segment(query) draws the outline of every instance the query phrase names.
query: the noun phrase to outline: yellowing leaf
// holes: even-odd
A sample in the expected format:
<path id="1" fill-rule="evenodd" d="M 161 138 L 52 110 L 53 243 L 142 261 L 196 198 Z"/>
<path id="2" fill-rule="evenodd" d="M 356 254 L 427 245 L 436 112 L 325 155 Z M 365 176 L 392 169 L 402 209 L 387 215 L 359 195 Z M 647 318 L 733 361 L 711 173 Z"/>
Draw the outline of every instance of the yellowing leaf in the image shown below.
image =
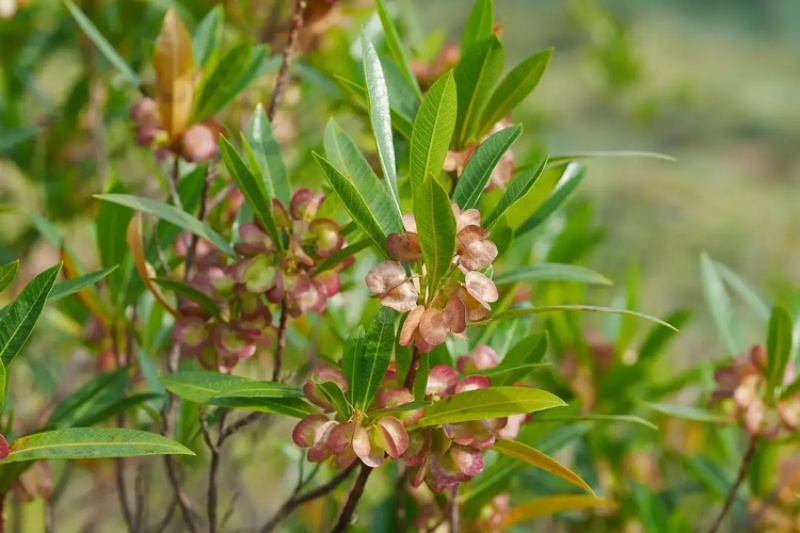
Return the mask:
<path id="1" fill-rule="evenodd" d="M 172 141 L 185 130 L 188 125 L 191 113 L 194 89 L 193 76 L 192 39 L 186 27 L 173 9 L 168 9 L 161 30 L 156 41 L 155 54 L 156 86 L 156 98 L 163 128 L 167 131 Z"/>
<path id="2" fill-rule="evenodd" d="M 538 450 L 518 441 L 502 439 L 498 439 L 493 449 L 502 454 L 514 458 L 541 469 L 561 478 L 570 483 L 581 488 L 594 496 L 594 492 L 590 486 L 578 475 L 558 462 L 554 459 Z"/>
<path id="3" fill-rule="evenodd" d="M 582 509 L 603 507 L 608 508 L 616 508 L 614 501 L 592 496 L 578 495 L 558 495 L 532 499 L 510 510 L 505 516 L 499 529 L 503 530 L 520 523 L 526 522 L 532 519 L 557 513 Z"/>
<path id="4" fill-rule="evenodd" d="M 138 273 L 145 285 L 164 308 L 167 311 L 172 315 L 177 318 L 179 313 L 167 302 L 159 287 L 152 282 L 152 278 L 156 277 L 155 269 L 147 262 L 141 234 L 142 221 L 142 217 L 141 213 L 137 213 L 131 220 L 128 226 L 127 235 L 127 243 L 133 256 L 136 269 Z"/>

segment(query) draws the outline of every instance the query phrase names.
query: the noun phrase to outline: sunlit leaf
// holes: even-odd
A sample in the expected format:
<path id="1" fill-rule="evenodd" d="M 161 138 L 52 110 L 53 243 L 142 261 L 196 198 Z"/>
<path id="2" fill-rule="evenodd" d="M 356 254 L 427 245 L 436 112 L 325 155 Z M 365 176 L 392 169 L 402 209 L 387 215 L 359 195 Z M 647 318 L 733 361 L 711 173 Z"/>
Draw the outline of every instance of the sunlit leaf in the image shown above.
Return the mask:
<path id="1" fill-rule="evenodd" d="M 376 6 L 383 30 L 385 43 L 394 62 L 398 67 L 407 81 L 409 86 L 419 98 L 421 94 L 418 82 L 411 69 L 407 55 L 403 46 L 399 35 L 397 29 L 394 25 L 386 7 L 384 0 L 376 0 Z"/>
<path id="2" fill-rule="evenodd" d="M 426 283 L 430 290 L 430 296 L 434 293 L 440 280 L 446 275 L 451 266 L 456 244 L 456 224 L 447 193 L 442 187 L 437 180 L 429 176 L 423 183 L 414 188 L 414 215 L 417 227 L 420 245 L 427 273 Z"/>
<path id="3" fill-rule="evenodd" d="M 530 499 L 520 504 L 506 512 L 500 525 L 501 529 L 509 528 L 515 525 L 526 522 L 538 517 L 547 516 L 558 513 L 593 508 L 615 508 L 616 504 L 613 501 L 592 496 L 578 495 L 559 495 L 557 496 L 547 496 Z"/>
<path id="4" fill-rule="evenodd" d="M 437 178 L 441 172 L 449 148 L 455 125 L 457 101 L 456 88 L 452 71 L 448 71 L 433 84 L 427 93 L 421 104 L 414 123 L 411 138 L 409 178 L 413 187 L 420 187 L 428 177 Z"/>
<path id="5" fill-rule="evenodd" d="M 461 54 L 464 55 L 475 43 L 491 36 L 494 24 L 494 0 L 476 0 L 471 10 L 463 31 L 460 46 Z"/>
<path id="6" fill-rule="evenodd" d="M 231 398 L 296 398 L 302 396 L 302 392 L 298 387 L 277 382 L 259 381 L 237 376 L 206 371 L 181 371 L 176 373 L 161 375 L 160 380 L 167 390 L 182 398 L 195 403 L 205 403 L 212 399 Z"/>
<path id="7" fill-rule="evenodd" d="M 166 13 L 160 32 L 156 40 L 154 64 L 156 72 L 156 100 L 158 104 L 161 125 L 173 140 L 187 129 L 191 115 L 194 92 L 194 66 L 192 56 L 192 44 L 191 37 L 186 27 L 172 7 Z"/>
<path id="8" fill-rule="evenodd" d="M 554 459 L 538 450 L 521 442 L 501 438 L 496 441 L 492 449 L 504 455 L 509 456 L 546 471 L 584 490 L 593 496 L 595 495 L 593 489 L 579 476 L 569 469 L 562 465 Z"/>
<path id="9" fill-rule="evenodd" d="M 572 282 L 596 285 L 612 285 L 611 281 L 601 274 L 582 266 L 556 263 L 538 263 L 531 265 L 525 266 L 506 271 L 494 277 L 493 281 L 498 286 L 521 282 L 552 281 Z"/>
<path id="10" fill-rule="evenodd" d="M 502 71 L 504 60 L 503 44 L 493 35 L 476 43 L 466 51 L 454 72 L 458 97 L 458 109 L 455 133 L 458 147 L 463 147 L 474 140 L 480 125 L 480 119 L 488 101 L 490 93 Z"/>

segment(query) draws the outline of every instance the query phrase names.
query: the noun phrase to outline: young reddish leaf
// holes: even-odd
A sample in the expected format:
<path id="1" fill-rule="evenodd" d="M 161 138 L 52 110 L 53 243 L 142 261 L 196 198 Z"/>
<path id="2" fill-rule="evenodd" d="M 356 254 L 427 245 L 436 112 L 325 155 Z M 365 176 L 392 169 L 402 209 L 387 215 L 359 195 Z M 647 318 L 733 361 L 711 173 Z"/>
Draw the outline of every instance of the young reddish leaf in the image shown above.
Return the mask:
<path id="1" fill-rule="evenodd" d="M 192 46 L 191 36 L 174 9 L 170 8 L 166 13 L 161 30 L 156 40 L 154 64 L 156 72 L 156 100 L 158 104 L 162 127 L 167 131 L 171 140 L 175 140 L 188 126 L 191 114 L 194 92 Z"/>
<path id="2" fill-rule="evenodd" d="M 141 232 L 142 224 L 142 217 L 141 213 L 137 213 L 131 220 L 128 226 L 127 235 L 127 244 L 133 256 L 136 269 L 140 277 L 148 289 L 156 299 L 172 316 L 177 318 L 180 314 L 169 304 L 161 291 L 151 280 L 156 277 L 155 271 L 151 265 L 147 262 L 143 245 Z"/>

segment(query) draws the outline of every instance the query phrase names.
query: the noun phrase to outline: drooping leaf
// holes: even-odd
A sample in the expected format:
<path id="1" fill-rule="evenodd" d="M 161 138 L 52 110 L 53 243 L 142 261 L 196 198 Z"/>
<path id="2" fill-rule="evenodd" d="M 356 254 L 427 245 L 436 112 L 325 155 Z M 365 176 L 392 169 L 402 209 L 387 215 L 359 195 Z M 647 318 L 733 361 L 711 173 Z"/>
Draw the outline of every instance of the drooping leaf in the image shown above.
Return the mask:
<path id="1" fill-rule="evenodd" d="M 613 284 L 610 280 L 601 274 L 582 266 L 556 263 L 539 263 L 516 268 L 495 276 L 493 280 L 497 286 L 521 282 L 554 281 L 572 282 L 595 285 L 603 285 L 607 286 Z"/>
<path id="2" fill-rule="evenodd" d="M 521 317 L 538 314 L 556 312 L 594 312 L 626 315 L 635 317 L 659 324 L 675 331 L 675 327 L 658 318 L 642 313 L 625 309 L 586 305 L 557 305 L 527 308 L 512 309 L 495 315 L 484 320 L 471 323 L 473 325 L 483 325 L 495 321 Z"/>
<path id="3" fill-rule="evenodd" d="M 223 23 L 224 19 L 224 10 L 222 5 L 216 5 L 207 14 L 196 27 L 192 41 L 193 54 L 195 67 L 199 69 L 206 67 L 210 57 L 218 46 L 222 36 Z"/>
<path id="4" fill-rule="evenodd" d="M 517 175 L 505 191 L 496 207 L 483 224 L 484 228 L 491 229 L 506 213 L 510 209 L 519 201 L 527 195 L 544 171 L 546 165 L 547 157 L 543 151 L 539 153 L 538 162 L 531 165 L 526 168 Z"/>
<path id="5" fill-rule="evenodd" d="M 194 109 L 194 118 L 201 119 L 211 117 L 218 113 L 260 76 L 268 71 L 267 52 L 266 45 L 253 46 L 248 43 L 243 43 L 230 50 L 216 65 L 214 69 L 206 77 L 199 91 Z"/>
<path id="6" fill-rule="evenodd" d="M 418 82 L 411 69 L 408 58 L 399 36 L 397 29 L 394 25 L 385 4 L 384 0 L 376 0 L 376 6 L 383 30 L 384 38 L 386 45 L 393 60 L 407 81 L 409 86 L 414 92 L 418 98 L 421 97 L 421 92 Z"/>
<path id="7" fill-rule="evenodd" d="M 775 306 L 772 310 L 768 325 L 767 348 L 767 379 L 766 390 L 768 403 L 773 398 L 777 388 L 782 385 L 792 351 L 792 335 L 793 327 L 792 320 L 788 312 L 780 306 Z"/>
<path id="8" fill-rule="evenodd" d="M 346 399 L 344 394 L 335 382 L 323 382 L 318 384 L 324 394 L 333 406 L 335 411 L 345 420 L 349 420 L 352 415 L 352 408 Z"/>
<path id="9" fill-rule="evenodd" d="M 460 48 L 462 56 L 477 42 L 482 40 L 491 36 L 493 31 L 495 17 L 494 14 L 494 0 L 476 0 L 471 10 L 465 26 L 462 33 Z"/>
<path id="10" fill-rule="evenodd" d="M 325 176 L 335 193 L 356 224 L 371 241 L 375 247 L 383 256 L 388 257 L 386 249 L 386 235 L 378 222 L 376 214 L 371 211 L 366 199 L 350 180 L 343 175 L 328 161 L 316 153 L 311 153 L 322 169 Z"/>
<path id="11" fill-rule="evenodd" d="M 166 13 L 161 30 L 156 40 L 154 64 L 156 72 L 156 96 L 162 128 L 167 131 L 171 140 L 176 139 L 189 125 L 194 94 L 194 65 L 192 55 L 192 43 L 190 34 L 174 9 L 170 8 Z"/>
<path id="12" fill-rule="evenodd" d="M 18 271 L 19 265 L 19 260 L 15 260 L 11 262 L 0 266 L 0 292 L 4 291 L 13 281 L 16 277 Z"/>
<path id="13" fill-rule="evenodd" d="M 289 205 L 291 197 L 291 189 L 287 172 L 280 148 L 274 136 L 271 125 L 262 105 L 260 102 L 249 120 L 246 131 L 246 139 L 253 151 L 257 165 L 257 169 L 260 173 L 266 187 L 266 192 L 270 198 L 280 200 L 285 206 Z"/>
<path id="14" fill-rule="evenodd" d="M 422 184 L 414 189 L 414 215 L 416 222 L 420 244 L 428 278 L 426 283 L 430 290 L 428 295 L 429 299 L 435 293 L 439 282 L 447 273 L 451 266 L 456 244 L 456 223 L 447 193 L 436 179 L 429 176 Z"/>
<path id="15" fill-rule="evenodd" d="M 15 300 L 10 304 L 0 320 L 0 359 L 3 365 L 7 368 L 22 349 L 29 338 L 59 274 L 62 265 L 60 263 L 40 273 L 26 286 Z"/>
<path id="16" fill-rule="evenodd" d="M 78 24 L 101 53 L 128 81 L 136 87 L 140 87 L 142 85 L 140 77 L 133 70 L 119 55 L 91 21 L 71 0 L 65 0 L 65 5 Z"/>
<path id="17" fill-rule="evenodd" d="M 19 438 L 11 443 L 8 456 L 0 462 L 3 465 L 16 462 L 40 460 L 91 459 L 172 454 L 195 455 L 192 451 L 179 443 L 160 435 L 133 429 L 100 428 L 70 428 L 43 432 Z"/>
<path id="18" fill-rule="evenodd" d="M 142 213 L 136 213 L 128 225 L 126 236 L 126 241 L 133 257 L 134 265 L 140 278 L 150 292 L 164 309 L 177 319 L 179 315 L 178 311 L 168 302 L 158 286 L 153 283 L 151 279 L 156 276 L 155 269 L 147 261 L 145 253 L 142 235 Z"/>
<path id="19" fill-rule="evenodd" d="M 394 346 L 395 335 L 394 326 L 394 313 L 388 308 L 383 307 L 368 328 L 361 342 L 362 349 L 352 354 L 352 364 L 350 388 L 353 407 L 363 412 L 371 403 L 383 379 L 390 362 Z"/>
<path id="20" fill-rule="evenodd" d="M 331 118 L 326 127 L 324 141 L 326 157 L 341 174 L 348 178 L 365 202 L 376 221 L 386 235 L 403 231 L 402 217 L 393 204 L 389 191 L 385 188 L 351 138 Z"/>
<path id="21" fill-rule="evenodd" d="M 586 166 L 576 163 L 570 163 L 564 171 L 556 187 L 552 193 L 542 205 L 516 230 L 515 235 L 520 236 L 536 228 L 548 218 L 564 203 L 580 184 L 585 176 Z"/>
<path id="22" fill-rule="evenodd" d="M 220 149 L 223 160 L 232 178 L 257 217 L 276 246 L 282 248 L 282 241 L 279 236 L 272 214 L 272 204 L 267 194 L 266 187 L 263 181 L 258 180 L 245 163 L 232 145 L 224 137 L 220 137 Z"/>
<path id="23" fill-rule="evenodd" d="M 173 292 L 178 296 L 192 301 L 200 306 L 204 310 L 216 317 L 220 317 L 221 311 L 216 302 L 209 296 L 197 289 L 186 284 L 174 280 L 163 278 L 152 278 L 151 281 Z"/>
<path id="24" fill-rule="evenodd" d="M 529 388 L 513 387 L 493 387 L 466 391 L 438 401 L 426 409 L 423 418 L 408 429 L 414 429 L 436 425 L 456 423 L 495 418 L 500 418 L 517 414 L 526 414 L 566 405 L 561 399 L 546 391 Z"/>
<path id="25" fill-rule="evenodd" d="M 93 196 L 99 199 L 128 207 L 132 209 L 153 215 L 163 220 L 188 231 L 204 239 L 229 256 L 234 257 L 238 255 L 228 243 L 217 233 L 195 217 L 173 206 L 148 198 L 122 194 L 99 194 Z"/>
<path id="26" fill-rule="evenodd" d="M 551 155 L 548 163 L 552 166 L 566 164 L 570 162 L 582 159 L 601 158 L 653 158 L 673 162 L 677 160 L 674 157 L 656 152 L 636 151 L 592 151 L 561 155 Z"/>
<path id="27" fill-rule="evenodd" d="M 485 109 L 481 120 L 483 133 L 490 130 L 493 126 L 514 110 L 537 86 L 552 57 L 553 49 L 551 48 L 534 54 L 509 71 L 494 91 Z"/>
<path id="28" fill-rule="evenodd" d="M 114 266 L 61 282 L 55 285 L 49 295 L 48 300 L 50 302 L 56 301 L 62 298 L 76 293 L 84 289 L 93 285 L 107 276 L 116 270 L 118 266 Z"/>
<path id="29" fill-rule="evenodd" d="M 462 174 L 459 178 L 453 194 L 453 200 L 464 210 L 477 207 L 480 197 L 490 180 L 493 171 L 503 156 L 522 133 L 522 126 L 518 125 L 513 127 L 504 129 L 492 135 L 478 147 L 467 163 Z"/>
<path id="30" fill-rule="evenodd" d="M 729 355 L 740 354 L 743 348 L 740 331 L 736 323 L 730 298 L 712 260 L 704 253 L 701 257 L 701 279 L 706 301 L 714 323 Z"/>
<path id="31" fill-rule="evenodd" d="M 504 455 L 509 456 L 546 471 L 584 490 L 593 496 L 595 496 L 593 489 L 579 476 L 569 469 L 562 465 L 554 459 L 538 450 L 521 442 L 501 438 L 496 441 L 492 449 Z"/>
<path id="32" fill-rule="evenodd" d="M 128 368 L 121 368 L 114 371 L 99 374 L 65 398 L 55 407 L 48 420 L 46 427 L 51 428 L 69 427 L 90 412 L 97 406 L 115 402 L 122 396 L 128 381 Z"/>
<path id="33" fill-rule="evenodd" d="M 706 423 L 719 424 L 730 424 L 735 422 L 732 418 L 708 411 L 704 409 L 692 406 L 671 405 L 662 403 L 640 402 L 647 408 L 662 414 L 679 419 Z"/>
<path id="34" fill-rule="evenodd" d="M 765 323 L 769 320 L 771 309 L 771 305 L 768 299 L 761 294 L 756 288 L 734 271 L 717 261 L 712 261 L 714 267 L 719 277 L 753 310 L 758 318 L 762 319 Z"/>
<path id="35" fill-rule="evenodd" d="M 434 82 L 422 101 L 413 126 L 411 138 L 409 177 L 412 187 L 420 187 L 428 177 L 437 179 L 442 169 L 451 141 L 455 125 L 457 106 L 457 97 L 456 88 L 452 71 L 448 71 Z"/>
<path id="36" fill-rule="evenodd" d="M 392 130 L 389 98 L 383 71 L 378 55 L 374 47 L 364 33 L 361 38 L 363 57 L 364 73 L 368 98 L 368 106 L 370 121 L 374 135 L 384 180 L 390 192 L 395 207 L 398 213 L 402 215 L 397 184 L 397 173 Z"/>
<path id="37" fill-rule="evenodd" d="M 616 504 L 613 501 L 592 496 L 570 495 L 547 496 L 530 499 L 506 512 L 499 527 L 504 530 L 518 524 L 526 522 L 538 517 L 547 516 L 558 513 L 591 508 L 615 508 Z"/>
<path id="38" fill-rule="evenodd" d="M 297 398 L 302 396 L 302 392 L 298 387 L 277 382 L 259 381 L 237 376 L 204 371 L 181 371 L 176 373 L 161 376 L 160 380 L 167 390 L 180 397 L 194 403 L 205 403 L 212 399 L 231 398 Z"/>
<path id="39" fill-rule="evenodd" d="M 318 408 L 311 405 L 301 398 L 240 398 L 226 398 L 212 399 L 208 403 L 216 406 L 247 411 L 278 414 L 300 419 L 319 412 Z"/>
<path id="40" fill-rule="evenodd" d="M 477 132 L 480 126 L 480 120 L 489 98 L 489 95 L 502 71 L 504 60 L 504 49 L 502 43 L 493 35 L 476 43 L 466 51 L 454 72 L 458 96 L 458 109 L 455 132 L 456 144 L 460 148 L 475 140 Z"/>

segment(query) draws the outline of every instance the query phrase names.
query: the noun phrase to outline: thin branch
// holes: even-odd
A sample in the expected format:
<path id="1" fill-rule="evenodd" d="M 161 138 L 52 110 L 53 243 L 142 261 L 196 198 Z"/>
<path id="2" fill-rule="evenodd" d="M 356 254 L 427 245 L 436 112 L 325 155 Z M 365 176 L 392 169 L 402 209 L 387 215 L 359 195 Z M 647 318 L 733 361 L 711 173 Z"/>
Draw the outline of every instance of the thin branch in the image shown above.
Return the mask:
<path id="1" fill-rule="evenodd" d="M 411 365 L 410 366 L 404 382 L 404 388 L 413 393 L 413 388 L 416 377 L 418 370 L 420 360 L 422 355 L 415 345 L 414 348 Z"/>
<path id="2" fill-rule="evenodd" d="M 272 381 L 279 381 L 282 366 L 283 354 L 286 344 L 286 333 L 288 320 L 287 303 L 285 297 L 281 303 L 279 322 L 277 334 L 277 344 L 275 354 L 275 358 Z"/>
<path id="3" fill-rule="evenodd" d="M 758 435 L 753 435 L 750 439 L 749 444 L 742 461 L 737 477 L 728 494 L 721 512 L 709 530 L 709 533 L 716 533 L 721 527 L 725 517 L 731 508 L 736 498 L 739 488 L 749 471 L 750 465 L 756 450 L 758 442 Z"/>
<path id="4" fill-rule="evenodd" d="M 303 18 L 307 3 L 306 0 L 296 0 L 294 10 L 292 15 L 291 24 L 287 46 L 284 50 L 282 64 L 276 82 L 268 110 L 268 118 L 271 123 L 274 118 L 285 86 L 287 84 L 289 71 L 293 60 L 293 51 L 301 29 L 303 24 Z"/>
<path id="5" fill-rule="evenodd" d="M 260 533 L 269 533 L 295 510 L 302 505 L 326 495 L 332 491 L 339 485 L 346 480 L 360 462 L 356 461 L 340 472 L 327 483 L 315 489 L 309 491 L 301 495 L 297 495 L 298 490 L 296 489 L 288 500 L 285 501 L 269 522 L 260 529 Z"/>
<path id="6" fill-rule="evenodd" d="M 331 533 L 345 533 L 350 525 L 358 503 L 362 496 L 368 479 L 374 468 L 362 463 L 361 470 L 357 479 L 352 488 L 344 508 L 336 524 L 331 531 Z"/>
<path id="7" fill-rule="evenodd" d="M 172 501 L 169 505 L 165 514 L 161 521 L 151 530 L 157 533 L 163 533 L 166 529 L 171 521 L 175 511 L 178 505 L 177 497 L 173 497 Z"/>
<path id="8" fill-rule="evenodd" d="M 199 239 L 198 234 L 192 234 L 189 246 L 187 251 L 184 269 L 184 282 L 188 281 L 191 269 L 194 263 Z M 200 207 L 198 215 L 198 220 L 203 221 L 206 215 L 207 209 L 207 198 L 210 184 L 209 179 L 210 165 L 208 166 L 201 193 L 201 198 Z"/>
<path id="9" fill-rule="evenodd" d="M 134 509 L 136 510 L 135 523 L 137 533 L 143 533 L 145 530 L 146 514 L 146 501 L 145 494 L 146 490 L 145 475 L 145 463 L 142 461 L 136 471 L 134 482 Z"/>
<path id="10" fill-rule="evenodd" d="M 221 442 L 224 429 L 225 414 L 224 410 L 221 414 L 219 424 L 219 434 L 216 444 L 212 439 L 205 414 L 201 414 L 200 418 L 200 422 L 203 438 L 211 454 L 209 469 L 207 497 L 207 513 L 210 533 L 216 533 L 218 526 L 218 476 L 221 456 L 219 447 Z"/>
<path id="11" fill-rule="evenodd" d="M 258 421 L 269 418 L 268 413 L 258 412 L 253 412 L 248 415 L 229 425 L 225 430 L 220 439 L 220 445 L 231 436 L 238 431 Z"/>
<path id="12" fill-rule="evenodd" d="M 134 510 L 131 506 L 127 487 L 125 479 L 125 461 L 122 457 L 115 459 L 115 478 L 117 493 L 123 518 L 130 533 L 135 533 L 136 529 L 134 515 Z M 127 355 L 124 360 L 119 345 L 119 328 L 117 324 L 114 324 L 111 329 L 111 336 L 112 350 L 117 368 L 122 368 L 127 367 Z M 125 420 L 124 413 L 120 412 L 116 418 L 118 428 L 124 428 L 125 424 Z"/>

